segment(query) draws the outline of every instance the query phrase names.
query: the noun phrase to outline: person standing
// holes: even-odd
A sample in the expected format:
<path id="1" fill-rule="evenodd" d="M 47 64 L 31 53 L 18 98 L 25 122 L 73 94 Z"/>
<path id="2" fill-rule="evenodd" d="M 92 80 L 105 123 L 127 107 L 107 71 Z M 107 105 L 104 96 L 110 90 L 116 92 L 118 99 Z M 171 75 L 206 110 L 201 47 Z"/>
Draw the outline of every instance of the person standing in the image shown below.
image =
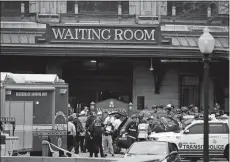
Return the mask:
<path id="1" fill-rule="evenodd" d="M 114 157 L 113 143 L 113 139 L 112 139 L 114 131 L 114 127 L 112 123 L 110 122 L 112 121 L 108 121 L 104 128 L 103 139 L 103 144 L 105 152 L 105 156 L 107 156 L 107 153 L 109 153 Z"/>
<path id="2" fill-rule="evenodd" d="M 138 130 L 138 116 L 135 114 L 131 116 L 132 121 L 127 125 L 125 130 L 127 133 L 127 139 L 130 147 L 136 140 L 137 142 Z"/>
<path id="3" fill-rule="evenodd" d="M 76 134 L 76 132 L 75 125 L 71 122 L 73 122 L 73 118 L 71 115 L 68 119 L 68 125 L 67 140 L 67 148 L 69 152 L 71 152 L 74 146 L 74 138 Z"/>
<path id="4" fill-rule="evenodd" d="M 95 118 L 96 117 L 94 117 L 92 112 L 89 112 L 88 116 L 89 115 L 86 121 L 86 125 L 85 126 L 86 130 L 85 139 L 85 146 L 88 151 L 90 150 L 92 142 L 92 137 L 90 132 L 89 129 L 93 122 Z"/>
<path id="5" fill-rule="evenodd" d="M 90 127 L 89 131 L 91 134 L 92 139 L 92 143 L 90 149 L 89 148 L 90 153 L 90 157 L 93 157 L 93 153 L 95 157 L 98 157 L 99 149 L 102 142 L 102 127 L 104 126 L 100 118 L 96 118 L 95 120 Z M 104 157 L 103 152 L 103 150 L 100 150 L 101 156 Z"/>
<path id="6" fill-rule="evenodd" d="M 75 126 L 76 131 L 75 142 L 75 154 L 79 154 L 79 150 L 80 138 L 80 134 L 83 130 L 82 124 L 78 118 L 80 116 L 78 114 L 74 113 L 74 118 L 73 123 Z"/>

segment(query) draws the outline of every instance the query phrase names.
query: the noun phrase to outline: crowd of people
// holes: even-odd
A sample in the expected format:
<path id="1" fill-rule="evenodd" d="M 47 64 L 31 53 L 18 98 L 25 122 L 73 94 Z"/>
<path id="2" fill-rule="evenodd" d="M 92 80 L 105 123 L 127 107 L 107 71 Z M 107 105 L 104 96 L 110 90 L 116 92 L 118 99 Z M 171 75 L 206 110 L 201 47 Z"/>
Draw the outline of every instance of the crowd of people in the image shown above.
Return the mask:
<path id="1" fill-rule="evenodd" d="M 113 144 L 113 140 L 116 134 L 117 134 L 118 128 L 121 123 L 120 116 L 118 115 L 112 116 L 110 113 L 106 112 L 100 112 L 96 114 L 93 112 L 89 112 L 87 107 L 79 114 L 73 113 L 69 116 L 68 121 L 69 119 L 68 126 L 68 137 L 67 139 L 68 151 L 72 151 L 74 147 L 75 154 L 79 154 L 79 151 L 84 152 L 88 152 L 90 153 L 90 157 L 98 157 L 99 152 L 101 157 L 106 157 L 109 152 L 113 157 L 114 155 Z M 80 119 L 82 117 L 86 117 L 87 119 L 85 122 Z"/>
<path id="2" fill-rule="evenodd" d="M 118 128 L 122 122 L 119 115 L 112 115 L 106 111 L 102 113 L 103 112 L 94 113 L 96 112 L 90 112 L 87 107 L 78 114 L 73 112 L 69 114 L 68 131 L 68 135 L 67 142 L 69 151 L 75 150 L 75 154 L 79 154 L 79 151 L 84 152 L 89 152 L 91 157 L 98 157 L 99 152 L 101 157 L 105 157 L 109 154 L 114 155 L 113 144 L 115 137 L 119 135 Z M 187 107 L 176 108 L 171 104 L 164 106 L 158 105 L 153 105 L 151 109 L 151 113 L 145 115 L 144 112 L 131 115 L 131 121 L 125 126 L 125 132 L 129 146 L 136 141 L 146 139 L 151 132 L 155 132 L 170 131 L 169 127 L 164 124 L 164 120 L 167 118 L 171 119 L 177 123 L 176 128 L 175 129 L 172 125 L 171 130 L 176 129 L 180 130 L 184 128 L 183 121 L 183 117 L 191 115 L 197 118 L 203 114 L 202 110 L 195 106 L 191 105 Z M 209 114 L 215 114 L 215 116 L 220 116 L 224 114 L 224 113 L 220 108 L 219 104 L 215 104 L 213 111 Z M 162 117 L 161 114 L 164 110 L 165 116 L 166 117 Z"/>

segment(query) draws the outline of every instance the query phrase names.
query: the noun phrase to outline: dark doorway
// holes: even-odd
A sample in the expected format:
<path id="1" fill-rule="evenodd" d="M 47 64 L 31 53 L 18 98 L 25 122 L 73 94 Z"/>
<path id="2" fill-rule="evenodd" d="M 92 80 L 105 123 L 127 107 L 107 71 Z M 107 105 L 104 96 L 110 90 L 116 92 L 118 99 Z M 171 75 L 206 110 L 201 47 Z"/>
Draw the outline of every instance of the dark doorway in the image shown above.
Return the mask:
<path id="1" fill-rule="evenodd" d="M 115 98 L 116 99 L 124 102 L 128 102 L 132 101 L 132 90 L 133 78 L 132 61 L 112 58 L 110 59 L 101 59 L 94 60 L 84 59 L 78 59 L 74 60 L 72 59 L 66 62 L 62 65 L 63 71 L 63 78 L 70 86 L 70 96 L 73 108 L 81 109 L 85 106 L 89 106 L 92 101 L 97 102 L 111 98 Z"/>

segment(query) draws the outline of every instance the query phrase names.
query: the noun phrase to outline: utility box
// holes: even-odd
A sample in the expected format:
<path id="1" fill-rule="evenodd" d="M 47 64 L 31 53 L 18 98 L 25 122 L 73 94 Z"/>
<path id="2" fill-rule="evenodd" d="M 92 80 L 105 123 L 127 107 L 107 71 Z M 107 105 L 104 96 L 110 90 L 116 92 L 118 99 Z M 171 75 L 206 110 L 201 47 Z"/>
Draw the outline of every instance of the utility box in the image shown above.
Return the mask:
<path id="1" fill-rule="evenodd" d="M 18 136 L 19 138 L 18 152 L 25 152 L 38 153 L 37 155 L 41 153 L 41 145 L 42 139 L 46 139 L 58 147 L 66 149 L 67 147 L 67 118 L 68 96 L 68 85 L 55 74 L 21 74 L 5 73 L 1 73 L 1 96 L 0 100 L 1 106 L 1 116 L 13 117 L 16 119 L 15 128 L 15 136 Z"/>

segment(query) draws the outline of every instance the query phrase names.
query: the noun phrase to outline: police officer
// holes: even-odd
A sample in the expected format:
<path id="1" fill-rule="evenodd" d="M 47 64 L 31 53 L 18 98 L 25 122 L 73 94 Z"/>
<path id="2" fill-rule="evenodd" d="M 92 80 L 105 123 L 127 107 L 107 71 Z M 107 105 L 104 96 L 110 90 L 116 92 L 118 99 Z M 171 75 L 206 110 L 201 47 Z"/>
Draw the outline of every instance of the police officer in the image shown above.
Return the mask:
<path id="1" fill-rule="evenodd" d="M 103 128 L 104 126 L 101 119 L 99 118 L 101 117 L 97 117 L 93 122 L 92 125 L 91 125 L 89 130 L 91 134 L 92 140 L 92 142 L 89 150 L 90 154 L 90 157 L 93 157 L 93 153 L 95 157 L 98 157 L 99 150 L 100 146 L 101 148 L 102 149 L 101 144 L 102 146 L 102 138 Z M 100 149 L 101 156 L 104 157 L 103 150 L 101 150 Z"/>
<path id="2" fill-rule="evenodd" d="M 130 147 L 137 139 L 138 133 L 138 116 L 135 114 L 134 113 L 131 117 L 132 121 L 127 125 L 125 130 L 127 133 L 127 139 Z"/>

